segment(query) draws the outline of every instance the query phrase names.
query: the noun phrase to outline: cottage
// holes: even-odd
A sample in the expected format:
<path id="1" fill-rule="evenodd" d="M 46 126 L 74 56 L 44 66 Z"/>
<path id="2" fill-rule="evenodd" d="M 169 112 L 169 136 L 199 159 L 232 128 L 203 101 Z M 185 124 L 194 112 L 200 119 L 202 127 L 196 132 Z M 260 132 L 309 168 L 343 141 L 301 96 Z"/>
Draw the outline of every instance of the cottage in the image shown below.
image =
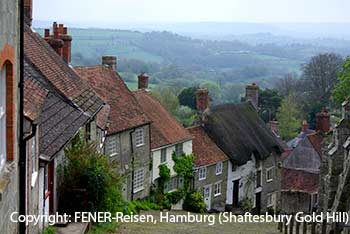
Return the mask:
<path id="1" fill-rule="evenodd" d="M 105 152 L 109 157 L 110 161 L 117 161 L 119 166 L 118 172 L 125 176 L 123 188 L 123 196 L 129 200 L 141 199 L 147 197 L 150 191 L 150 119 L 144 112 L 132 93 L 127 87 L 117 72 L 116 57 L 112 56 L 103 56 L 101 65 L 89 67 L 74 67 L 75 71 L 86 81 L 87 81 L 105 103 L 109 105 L 110 109 L 108 117 L 108 128 L 106 138 L 106 145 Z"/>
<path id="2" fill-rule="evenodd" d="M 194 126 L 187 129 L 193 137 L 193 152 L 195 156 L 195 164 L 194 187 L 197 190 L 202 193 L 208 210 L 224 211 L 226 203 L 226 197 L 229 159 L 227 155 L 214 143 L 201 126 Z"/>
<path id="3" fill-rule="evenodd" d="M 152 164 L 151 181 L 154 187 L 157 185 L 157 180 L 159 177 L 159 166 L 164 163 L 170 170 L 171 179 L 165 186 L 165 192 L 167 192 L 175 190 L 182 185 L 183 179 L 178 177 L 173 169 L 174 163 L 172 156 L 174 151 L 178 157 L 184 154 L 192 154 L 192 138 L 188 131 L 175 119 L 147 89 L 148 80 L 148 76 L 142 73 L 139 77 L 139 89 L 133 92 L 139 104 L 150 119 L 152 121 L 150 130 L 151 138 L 151 154 Z"/>
<path id="4" fill-rule="evenodd" d="M 18 145 L 19 123 L 19 92 L 18 87 L 20 74 L 19 63 L 19 42 L 20 37 L 19 28 L 19 8 L 18 10 L 19 1 L 15 0 L 4 0 L 0 2 L 0 9 L 7 9 L 1 11 L 0 18 L 1 25 L 0 30 L 0 218 L 0 229 L 2 233 L 14 234 L 18 232 L 18 224 L 14 223 L 10 221 L 10 215 L 12 212 L 19 211 L 19 179 L 18 175 L 20 171 L 18 167 L 19 157 Z"/>
<path id="5" fill-rule="evenodd" d="M 247 102 L 236 104 L 224 104 L 208 108 L 208 103 L 205 92 L 199 91 L 197 95 L 197 109 L 203 112 L 201 119 L 202 125 L 208 135 L 230 159 L 228 165 L 227 194 L 226 203 L 236 208 L 243 199 L 248 199 L 252 201 L 254 209 L 259 213 L 268 209 L 278 209 L 280 196 L 280 165 L 282 149 L 280 145 L 273 134 L 259 116 L 256 109 L 258 102 L 258 90 L 255 84 L 247 86 Z"/>

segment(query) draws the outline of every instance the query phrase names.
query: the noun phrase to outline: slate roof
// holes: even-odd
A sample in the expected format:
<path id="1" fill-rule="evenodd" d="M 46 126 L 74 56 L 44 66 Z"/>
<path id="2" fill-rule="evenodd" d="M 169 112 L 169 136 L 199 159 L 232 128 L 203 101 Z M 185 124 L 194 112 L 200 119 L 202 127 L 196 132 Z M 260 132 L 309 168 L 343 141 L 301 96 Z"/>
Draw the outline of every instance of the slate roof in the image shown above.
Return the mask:
<path id="1" fill-rule="evenodd" d="M 25 85 L 24 90 L 31 91 L 32 83 L 35 83 L 36 90 L 35 92 L 25 93 L 25 97 L 24 99 L 29 101 L 39 99 L 42 103 L 40 111 L 35 113 L 39 116 L 39 155 L 46 160 L 51 160 L 53 156 L 61 150 L 66 144 L 89 119 L 88 115 L 78 108 L 70 101 L 59 93 L 55 91 L 55 89 L 48 80 L 46 80 L 42 73 L 38 70 L 26 58 L 24 61 L 24 79 Z M 43 99 L 41 93 L 47 93 Z M 33 105 L 27 105 L 28 107 Z"/>
<path id="2" fill-rule="evenodd" d="M 207 134 L 204 129 L 200 126 L 193 126 L 195 127 L 191 127 L 187 128 L 193 138 L 192 141 L 193 154 L 195 155 L 195 160 L 194 162 L 197 167 L 213 164 L 221 161 L 225 161 L 229 159 L 227 155 L 219 148 Z"/>
<path id="3" fill-rule="evenodd" d="M 213 140 L 230 158 L 233 162 L 242 165 L 251 159 L 251 155 L 254 154 L 256 158 L 261 160 L 267 158 L 273 151 L 282 152 L 282 148 L 276 140 L 273 134 L 260 117 L 253 105 L 249 102 L 234 104 L 226 104 L 215 106 L 204 112 L 203 119 L 205 131 Z"/>
<path id="4" fill-rule="evenodd" d="M 131 92 L 117 73 L 108 67 L 101 65 L 88 67 L 74 67 L 75 71 L 86 81 L 87 81 L 96 92 L 102 100 L 110 106 L 110 113 L 109 115 L 110 125 L 108 129 L 108 134 L 113 134 L 150 123 L 150 120 L 144 112 Z"/>
<path id="5" fill-rule="evenodd" d="M 182 142 L 191 139 L 191 136 L 187 130 L 163 107 L 159 101 L 148 92 L 144 90 L 138 90 L 133 92 L 136 99 L 143 110 L 145 112 L 152 122 L 151 125 L 151 149 L 156 149 L 167 145 L 174 144 L 178 142 Z"/>
<path id="6" fill-rule="evenodd" d="M 297 170 L 285 168 L 282 168 L 282 191 L 302 192 L 306 192 L 312 194 L 318 192 L 319 184 L 319 174 L 315 173 Z"/>
<path id="7" fill-rule="evenodd" d="M 298 136 L 287 142 L 288 147 L 293 148 L 295 148 L 299 143 L 301 141 L 308 135 L 314 133 L 315 133 L 315 131 L 311 129 L 305 129 L 307 130 L 302 130 L 298 135 Z"/>
<path id="8" fill-rule="evenodd" d="M 89 86 L 78 76 L 50 46 L 38 33 L 33 32 L 31 28 L 27 25 L 24 26 L 24 54 L 53 86 L 71 100 L 83 110 L 91 116 L 95 115 L 99 109 L 103 107 L 103 102 Z"/>

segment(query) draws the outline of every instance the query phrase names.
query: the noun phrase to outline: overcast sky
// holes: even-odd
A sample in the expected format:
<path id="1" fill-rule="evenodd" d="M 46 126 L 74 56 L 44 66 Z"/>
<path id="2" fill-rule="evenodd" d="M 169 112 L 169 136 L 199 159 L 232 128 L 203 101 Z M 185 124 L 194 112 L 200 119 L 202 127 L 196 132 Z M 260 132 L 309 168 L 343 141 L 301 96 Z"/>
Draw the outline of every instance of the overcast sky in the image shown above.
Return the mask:
<path id="1" fill-rule="evenodd" d="M 225 21 L 236 22 L 350 22 L 350 13 L 349 15 L 350 4 L 350 0 L 57 0 L 33 0 L 34 8 L 34 19 L 39 20 L 81 22 L 89 22 L 106 21 L 123 23 L 142 22 L 197 22 L 210 21 L 221 22 Z"/>

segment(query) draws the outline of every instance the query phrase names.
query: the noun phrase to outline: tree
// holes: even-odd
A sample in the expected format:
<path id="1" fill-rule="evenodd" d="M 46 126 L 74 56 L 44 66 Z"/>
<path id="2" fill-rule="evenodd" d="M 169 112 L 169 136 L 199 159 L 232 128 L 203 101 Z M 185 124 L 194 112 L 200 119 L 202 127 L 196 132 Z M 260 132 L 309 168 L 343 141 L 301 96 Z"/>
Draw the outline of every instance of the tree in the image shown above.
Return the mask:
<path id="1" fill-rule="evenodd" d="M 278 94 L 277 90 L 266 89 L 264 90 L 259 90 L 259 106 L 260 108 L 259 113 L 265 122 L 268 122 L 276 117 L 276 113 L 281 104 L 281 102 L 283 98 Z"/>
<path id="2" fill-rule="evenodd" d="M 241 96 L 243 93 L 244 95 L 244 86 L 242 85 L 230 83 L 229 84 L 225 84 L 222 89 L 222 102 L 227 103 L 236 103 L 240 102 Z"/>
<path id="3" fill-rule="evenodd" d="M 196 109 L 196 92 L 198 89 L 198 87 L 190 87 L 182 90 L 181 92 L 178 96 L 179 101 L 180 105 L 185 106 L 186 106 L 192 109 Z"/>
<path id="4" fill-rule="evenodd" d="M 298 84 L 299 82 L 297 74 L 293 73 L 289 73 L 286 75 L 281 79 L 277 80 L 276 84 L 275 85 L 276 90 L 278 90 L 279 94 L 285 97 L 289 95 L 297 92 L 298 88 Z"/>
<path id="5" fill-rule="evenodd" d="M 179 106 L 176 112 L 176 117 L 178 121 L 182 123 L 185 127 L 191 126 L 196 119 L 197 119 L 197 115 L 195 110 L 192 109 L 187 106 Z"/>
<path id="6" fill-rule="evenodd" d="M 332 93 L 333 100 L 339 105 L 345 100 L 350 97 L 350 57 L 347 57 L 347 58 L 344 64 L 343 63 L 343 68 L 341 72 L 339 73 L 338 78 L 338 82 L 335 87 Z"/>
<path id="7" fill-rule="evenodd" d="M 303 66 L 302 84 L 303 90 L 306 94 L 306 98 L 305 103 L 311 105 L 318 102 L 325 106 L 329 105 L 332 92 L 336 83 L 339 70 L 343 61 L 342 57 L 336 54 L 332 53 L 326 53 L 324 54 L 320 54 L 311 58 L 310 62 Z"/>
<path id="8" fill-rule="evenodd" d="M 290 94 L 289 96 L 283 99 L 280 107 L 276 115 L 278 122 L 279 120 L 280 131 L 282 138 L 286 140 L 289 140 L 296 136 L 298 133 L 301 121 L 299 117 L 300 115 L 300 111 L 298 106 L 295 101 L 294 97 Z"/>
<path id="9" fill-rule="evenodd" d="M 158 87 L 157 89 L 152 91 L 152 95 L 158 99 L 162 105 L 164 107 L 171 113 L 174 115 L 175 115 L 177 110 L 179 106 L 179 101 L 177 97 L 172 91 L 170 88 L 166 87 L 160 87 L 156 86 Z"/>

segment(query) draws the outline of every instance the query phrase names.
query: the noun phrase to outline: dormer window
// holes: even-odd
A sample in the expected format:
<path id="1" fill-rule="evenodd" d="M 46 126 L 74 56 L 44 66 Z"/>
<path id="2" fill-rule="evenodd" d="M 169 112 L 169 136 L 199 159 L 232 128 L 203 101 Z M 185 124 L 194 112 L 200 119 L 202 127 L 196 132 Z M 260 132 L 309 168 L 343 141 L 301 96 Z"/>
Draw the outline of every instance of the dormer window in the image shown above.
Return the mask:
<path id="1" fill-rule="evenodd" d="M 144 129 L 142 128 L 140 128 L 136 130 L 135 133 L 135 141 L 136 147 L 138 147 L 144 145 Z"/>
<path id="2" fill-rule="evenodd" d="M 2 170 L 5 164 L 6 160 L 6 139 L 7 141 L 6 132 L 6 66 L 3 66 L 3 67 L 0 72 L 0 139 L 2 139 L 0 142 L 0 171 Z"/>

